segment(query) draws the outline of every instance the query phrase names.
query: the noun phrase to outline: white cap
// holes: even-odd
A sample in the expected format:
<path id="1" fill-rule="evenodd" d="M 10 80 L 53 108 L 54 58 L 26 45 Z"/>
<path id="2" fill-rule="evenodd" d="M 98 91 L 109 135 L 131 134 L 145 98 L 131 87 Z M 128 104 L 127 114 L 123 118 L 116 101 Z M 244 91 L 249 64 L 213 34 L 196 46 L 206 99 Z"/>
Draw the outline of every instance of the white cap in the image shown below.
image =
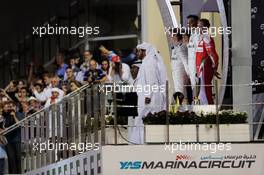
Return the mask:
<path id="1" fill-rule="evenodd" d="M 28 100 L 28 102 L 33 100 L 36 101 L 38 100 L 34 97 L 32 95 Z"/>
<path id="2" fill-rule="evenodd" d="M 55 92 L 60 93 L 60 89 L 58 88 L 53 88 L 52 87 L 51 92 Z"/>

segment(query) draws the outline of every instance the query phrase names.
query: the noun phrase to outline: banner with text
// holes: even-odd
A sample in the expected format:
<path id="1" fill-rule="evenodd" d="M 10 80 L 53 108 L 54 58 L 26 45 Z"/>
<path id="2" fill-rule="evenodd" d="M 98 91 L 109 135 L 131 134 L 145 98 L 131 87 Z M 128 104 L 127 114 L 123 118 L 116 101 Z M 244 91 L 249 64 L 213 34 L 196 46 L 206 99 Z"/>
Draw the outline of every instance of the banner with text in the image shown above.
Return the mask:
<path id="1" fill-rule="evenodd" d="M 177 174 L 184 175 L 191 175 L 189 174 L 198 175 L 232 175 L 237 174 L 242 175 L 246 175 L 250 174 L 255 175 L 263 175 L 264 169 L 264 149 L 263 151 L 264 144 L 240 144 L 222 143 L 218 144 L 212 143 L 211 144 L 207 143 L 170 143 L 172 144 L 160 145 L 146 145 L 138 146 L 140 145 L 130 146 L 105 146 L 102 150 L 102 162 L 103 174 L 107 173 L 107 175 L 173 175 Z"/>

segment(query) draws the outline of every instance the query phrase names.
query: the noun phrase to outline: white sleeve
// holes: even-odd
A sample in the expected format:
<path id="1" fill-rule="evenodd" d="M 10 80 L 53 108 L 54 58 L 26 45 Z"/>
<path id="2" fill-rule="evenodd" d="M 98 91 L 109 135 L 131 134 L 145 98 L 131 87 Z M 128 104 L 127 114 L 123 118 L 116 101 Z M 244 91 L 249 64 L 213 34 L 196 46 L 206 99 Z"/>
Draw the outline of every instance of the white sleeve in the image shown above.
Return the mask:
<path id="1" fill-rule="evenodd" d="M 148 61 L 143 68 L 144 68 L 145 85 L 150 86 L 151 89 L 153 85 L 158 85 L 158 78 L 157 80 L 158 74 L 157 76 L 158 66 L 156 60 L 157 59 L 150 58 L 146 58 L 148 59 L 152 59 Z M 152 91 L 150 90 L 151 91 L 146 94 L 144 91 L 145 97 L 151 98 L 152 96 Z M 143 88 L 144 90 L 144 87 Z"/>
<path id="2" fill-rule="evenodd" d="M 44 108 L 46 108 L 50 106 L 50 100 L 51 102 L 50 97 L 46 102 L 44 106 Z"/>
<path id="3" fill-rule="evenodd" d="M 64 79 L 65 82 L 67 79 L 67 75 L 65 71 L 64 76 L 63 80 Z"/>
<path id="4" fill-rule="evenodd" d="M 45 90 L 40 93 L 36 92 L 38 91 L 33 91 L 34 94 L 37 99 L 38 100 L 42 102 L 46 101 L 46 92 L 45 94 L 46 90 Z"/>
<path id="5" fill-rule="evenodd" d="M 124 81 L 128 82 L 130 80 L 131 76 L 131 74 L 130 69 L 128 65 L 124 63 L 122 63 L 122 75 L 121 79 Z"/>
<path id="6" fill-rule="evenodd" d="M 81 83 L 83 80 L 83 75 L 84 75 L 82 71 L 79 71 L 77 74 L 75 79 L 77 79 L 75 80 Z"/>
<path id="7" fill-rule="evenodd" d="M 157 63 L 158 70 L 157 70 L 158 72 L 159 82 L 160 84 L 158 85 L 166 85 L 166 81 L 168 80 L 167 71 L 166 67 L 162 58 L 162 57 L 159 56 L 160 58 Z"/>
<path id="8" fill-rule="evenodd" d="M 108 73 L 107 75 L 106 73 L 106 75 L 108 82 L 112 82 L 113 80 L 112 75 L 111 77 L 112 67 L 110 67 Z"/>

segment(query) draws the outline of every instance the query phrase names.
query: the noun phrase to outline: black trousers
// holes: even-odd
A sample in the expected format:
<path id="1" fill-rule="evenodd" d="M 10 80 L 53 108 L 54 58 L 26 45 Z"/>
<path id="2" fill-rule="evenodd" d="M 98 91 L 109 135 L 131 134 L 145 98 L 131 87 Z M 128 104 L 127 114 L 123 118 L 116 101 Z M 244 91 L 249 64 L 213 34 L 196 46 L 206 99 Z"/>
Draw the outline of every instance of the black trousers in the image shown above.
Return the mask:
<path id="1" fill-rule="evenodd" d="M 21 144 L 19 143 L 8 143 L 6 146 L 6 150 L 8 158 L 8 164 L 9 174 L 20 174 L 21 172 Z"/>
<path id="2" fill-rule="evenodd" d="M 193 94 L 192 87 L 191 86 L 187 86 L 186 88 L 187 94 L 188 104 L 191 105 L 193 100 L 193 96 L 196 94 Z"/>

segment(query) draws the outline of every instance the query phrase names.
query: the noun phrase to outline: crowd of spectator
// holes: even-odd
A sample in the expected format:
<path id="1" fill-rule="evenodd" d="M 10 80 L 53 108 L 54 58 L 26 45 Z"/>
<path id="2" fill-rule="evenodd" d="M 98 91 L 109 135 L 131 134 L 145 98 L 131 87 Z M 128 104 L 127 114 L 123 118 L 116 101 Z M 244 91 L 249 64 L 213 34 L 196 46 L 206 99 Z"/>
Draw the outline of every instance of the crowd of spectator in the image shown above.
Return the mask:
<path id="1" fill-rule="evenodd" d="M 42 109 L 60 101 L 63 97 L 79 88 L 83 85 L 90 85 L 98 83 L 119 82 L 132 83 L 133 79 L 130 70 L 130 66 L 123 62 L 131 63 L 136 60 L 136 53 L 132 52 L 128 57 L 124 57 L 120 54 L 118 55 L 114 52 L 107 49 L 103 46 L 101 46 L 97 49 L 100 53 L 100 58 L 95 58 L 91 50 L 86 50 L 81 54 L 77 52 L 72 54 L 67 59 L 67 55 L 65 51 L 60 51 L 56 54 L 54 59 L 56 67 L 55 72 L 52 73 L 47 70 L 42 72 L 39 74 L 34 74 L 34 64 L 30 63 L 29 74 L 27 80 L 22 79 L 20 80 L 13 80 L 4 88 L 0 92 L 0 132 L 13 125 L 22 119 Z M 7 145 L 5 146 L 8 159 L 9 169 L 9 173 L 17 173 L 21 172 L 20 166 L 21 162 L 21 148 L 20 150 L 21 137 L 20 128 L 18 128 L 5 135 L 7 140 Z"/>

